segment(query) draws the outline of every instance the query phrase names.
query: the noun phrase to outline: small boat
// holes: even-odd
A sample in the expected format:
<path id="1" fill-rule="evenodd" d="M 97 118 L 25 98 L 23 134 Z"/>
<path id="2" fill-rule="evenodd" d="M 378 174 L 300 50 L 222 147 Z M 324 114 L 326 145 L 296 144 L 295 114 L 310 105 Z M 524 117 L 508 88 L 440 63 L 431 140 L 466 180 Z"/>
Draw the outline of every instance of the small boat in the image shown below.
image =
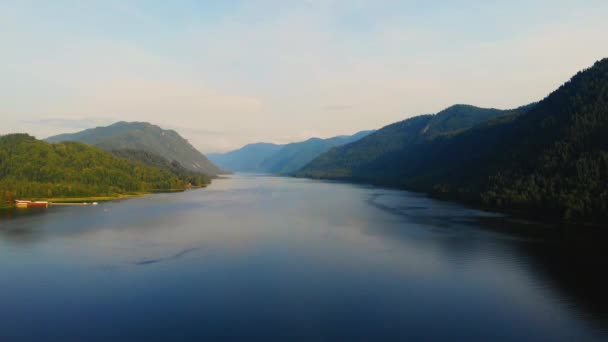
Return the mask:
<path id="1" fill-rule="evenodd" d="M 17 208 L 48 208 L 50 202 L 46 201 L 35 201 L 19 200 L 15 200 L 15 204 Z"/>

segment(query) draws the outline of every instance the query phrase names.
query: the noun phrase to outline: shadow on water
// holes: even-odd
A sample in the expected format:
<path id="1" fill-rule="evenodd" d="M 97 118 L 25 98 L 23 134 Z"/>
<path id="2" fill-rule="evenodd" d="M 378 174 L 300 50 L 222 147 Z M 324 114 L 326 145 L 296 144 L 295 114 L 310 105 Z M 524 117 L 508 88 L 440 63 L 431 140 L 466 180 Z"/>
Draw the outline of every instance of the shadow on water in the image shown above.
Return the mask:
<path id="1" fill-rule="evenodd" d="M 522 244 L 517 247 L 528 256 L 536 271 L 547 279 L 554 289 L 576 304 L 572 306 L 580 309 L 587 319 L 600 329 L 608 330 L 608 283 L 608 277 L 605 277 L 604 273 L 608 266 L 608 260 L 605 243 L 608 237 L 605 232 L 590 232 L 583 229 L 578 232 L 560 230 L 546 234 L 551 235 L 543 242 Z"/>
<path id="2" fill-rule="evenodd" d="M 456 204 L 435 201 L 432 207 L 442 207 L 440 211 L 432 211 L 431 206 L 403 204 L 396 201 L 389 205 L 381 203 L 382 193 L 374 193 L 366 200 L 369 205 L 398 216 L 406 221 L 444 235 L 444 239 L 439 240 L 444 251 L 448 251 L 451 258 L 468 253 L 485 233 L 508 241 L 508 247 L 514 249 L 517 254 L 525 256 L 525 262 L 552 292 L 558 293 L 561 298 L 573 308 L 577 308 L 582 316 L 597 330 L 608 331 L 608 278 L 603 274 L 608 267 L 608 256 L 606 252 L 606 241 L 608 241 L 608 232 L 589 227 L 561 226 L 552 224 L 515 219 L 508 216 L 467 209 Z M 412 240 L 411 230 L 395 225 L 381 225 L 372 229 L 374 234 L 386 235 L 393 239 Z M 416 202 L 426 203 L 429 199 L 413 193 Z"/>
<path id="3" fill-rule="evenodd" d="M 608 331 L 608 278 L 603 274 L 608 267 L 608 256 L 606 252 L 606 241 L 608 241 L 608 232 L 595 227 L 581 226 L 567 226 L 502 217 L 500 218 L 479 218 L 478 222 L 483 229 L 505 233 L 524 238 L 526 242 L 514 245 L 521 253 L 525 254 L 536 272 L 546 279 L 551 286 L 570 302 L 574 302 L 573 308 L 578 308 L 587 320 L 593 323 L 597 329 Z"/>
<path id="4" fill-rule="evenodd" d="M 606 252 L 606 241 L 608 241 L 608 232 L 597 227 L 562 225 L 501 217 L 499 218 L 479 218 L 478 222 L 483 229 L 501 232 L 525 238 L 527 242 L 515 245 L 517 249 L 526 255 L 536 271 L 547 279 L 552 286 L 570 301 L 576 302 L 573 306 L 584 310 L 583 314 L 600 329 L 608 330 L 608 278 L 603 275 L 604 271 L 608 268 L 608 256 Z"/>
<path id="5" fill-rule="evenodd" d="M 28 222 L 34 221 L 43 220 L 48 213 L 48 209 L 42 208 L 33 208 L 28 210 L 10 209 L 4 209 L 0 210 L 0 236 L 5 239 L 17 244 L 26 245 L 31 244 L 44 239 L 44 233 L 37 224 L 28 224 Z M 16 222 L 22 222 L 22 224 L 13 224 Z"/>

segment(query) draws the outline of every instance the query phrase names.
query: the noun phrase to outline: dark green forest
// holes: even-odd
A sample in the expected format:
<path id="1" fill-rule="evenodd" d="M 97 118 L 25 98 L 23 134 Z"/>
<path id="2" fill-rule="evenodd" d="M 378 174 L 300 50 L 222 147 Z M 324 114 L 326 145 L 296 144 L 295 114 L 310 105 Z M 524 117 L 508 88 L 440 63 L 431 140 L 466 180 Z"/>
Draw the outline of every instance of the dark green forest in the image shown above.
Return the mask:
<path id="1" fill-rule="evenodd" d="M 358 141 L 331 150 L 327 153 L 320 156 L 297 174 L 301 176 L 307 176 L 323 178 L 335 178 L 377 180 L 393 182 L 398 181 L 403 170 L 397 167 L 386 167 L 390 164 L 399 161 L 413 161 L 422 148 L 435 141 L 441 140 L 465 131 L 479 124 L 511 115 L 526 110 L 529 106 L 511 110 L 501 110 L 489 108 L 483 108 L 467 105 L 454 105 L 434 115 L 421 115 L 389 125 Z"/>
<path id="2" fill-rule="evenodd" d="M 158 155 L 145 151 L 124 149 L 122 150 L 115 150 L 111 151 L 112 154 L 120 158 L 130 160 L 130 161 L 142 163 L 146 165 L 167 171 L 180 178 L 185 185 L 190 185 L 196 187 L 205 186 L 211 182 L 211 178 L 203 173 L 195 172 L 182 166 L 178 161 L 170 161 Z"/>
<path id="3" fill-rule="evenodd" d="M 129 161 L 83 143 L 69 142 L 52 144 L 38 140 L 26 134 L 13 134 L 0 137 L 0 198 L 2 205 L 6 206 L 8 191 L 13 199 L 20 198 L 30 199 L 34 198 L 109 196 L 132 193 L 178 190 L 185 189 L 184 180 L 169 170 L 150 166 L 140 162 Z"/>
<path id="4" fill-rule="evenodd" d="M 608 59 L 604 59 L 588 69 L 581 71 L 565 84 L 538 103 L 493 116 L 469 127 L 437 126 L 436 134 L 428 135 L 434 121 L 441 115 L 421 116 L 388 126 L 357 142 L 334 149 L 316 159 L 295 175 L 305 177 L 352 180 L 392 186 L 430 193 L 439 197 L 468 201 L 486 207 L 575 221 L 604 222 L 608 217 Z M 454 117 L 457 122 L 462 113 Z"/>

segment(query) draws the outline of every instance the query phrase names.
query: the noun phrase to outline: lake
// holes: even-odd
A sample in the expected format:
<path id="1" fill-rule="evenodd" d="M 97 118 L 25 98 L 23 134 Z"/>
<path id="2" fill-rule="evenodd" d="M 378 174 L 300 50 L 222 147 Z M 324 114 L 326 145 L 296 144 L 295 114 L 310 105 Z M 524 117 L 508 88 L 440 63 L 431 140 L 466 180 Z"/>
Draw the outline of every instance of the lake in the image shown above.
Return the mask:
<path id="1" fill-rule="evenodd" d="M 174 194 L 161 194 L 85 207 L 54 207 L 46 210 L 0 212 L 0 341 L 65 340 L 106 341 L 110 339 L 175 340 L 369 340 L 599 341 L 608 339 L 608 282 L 602 278 L 607 266 L 604 249 L 606 239 L 592 232 L 577 233 L 521 222 L 407 192 L 358 185 L 256 175 L 237 175 L 215 181 L 206 189 Z"/>

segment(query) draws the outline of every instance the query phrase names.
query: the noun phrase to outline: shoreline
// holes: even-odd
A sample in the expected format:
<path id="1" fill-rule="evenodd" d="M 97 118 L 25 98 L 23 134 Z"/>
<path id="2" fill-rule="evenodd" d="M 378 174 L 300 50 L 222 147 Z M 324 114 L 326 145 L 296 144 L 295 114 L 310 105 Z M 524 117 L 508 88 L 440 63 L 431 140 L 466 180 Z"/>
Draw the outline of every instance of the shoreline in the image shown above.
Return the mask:
<path id="1" fill-rule="evenodd" d="M 506 216 L 501 220 L 510 221 L 526 221 L 536 226 L 544 226 L 561 229 L 567 229 L 573 227 L 583 227 L 592 230 L 599 230 L 603 224 L 592 221 L 588 221 L 574 220 L 570 221 L 562 219 L 557 219 L 545 213 L 535 213 L 530 210 L 511 208 L 488 206 L 472 200 L 468 200 L 453 194 L 440 194 L 404 186 L 386 183 L 363 180 L 343 178 L 333 178 L 311 177 L 292 175 L 287 175 L 286 177 L 314 180 L 320 181 L 371 186 L 380 188 L 403 191 L 420 194 L 432 199 L 460 204 L 468 208 L 478 210 L 500 214 Z"/>
<path id="2" fill-rule="evenodd" d="M 141 197 L 154 194 L 167 193 L 178 193 L 193 190 L 206 188 L 209 184 L 198 186 L 193 186 L 183 189 L 154 190 L 147 192 L 139 192 L 122 194 L 112 195 L 89 196 L 71 197 L 33 197 L 27 200 L 36 201 L 44 201 L 49 202 L 49 205 L 55 204 L 77 203 L 77 204 L 97 202 L 109 202 Z M 16 209 L 16 205 L 8 205 L 3 202 L 0 206 L 0 210 L 5 210 Z"/>

